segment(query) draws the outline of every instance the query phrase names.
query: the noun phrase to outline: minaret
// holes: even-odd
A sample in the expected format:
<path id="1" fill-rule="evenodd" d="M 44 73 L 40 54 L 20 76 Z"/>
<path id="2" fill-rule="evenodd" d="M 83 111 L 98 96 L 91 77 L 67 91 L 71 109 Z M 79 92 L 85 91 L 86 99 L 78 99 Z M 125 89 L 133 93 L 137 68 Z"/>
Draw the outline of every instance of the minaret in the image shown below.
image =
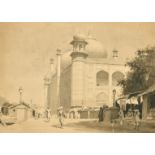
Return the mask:
<path id="1" fill-rule="evenodd" d="M 54 59 L 52 57 L 50 60 L 50 67 L 51 77 L 54 73 Z"/>
<path id="2" fill-rule="evenodd" d="M 45 99 L 45 109 L 49 108 L 49 96 L 48 98 L 49 91 L 50 81 L 49 77 L 46 77 L 45 75 L 44 82 L 44 91 L 45 95 L 44 93 Z"/>
<path id="3" fill-rule="evenodd" d="M 57 78 L 57 85 L 56 90 L 57 94 L 56 92 L 57 96 L 57 105 L 59 108 L 60 104 L 60 81 L 61 67 L 61 50 L 59 49 L 57 49 L 57 55 L 56 53 L 57 57 L 57 74 L 56 72 Z"/>
<path id="4" fill-rule="evenodd" d="M 50 108 L 50 104 L 49 106 L 50 102 L 50 95 L 49 97 L 50 93 L 50 86 L 52 77 L 54 73 L 54 60 L 52 57 L 50 60 L 50 64 L 49 62 L 50 66 L 49 71 L 48 72 L 44 79 L 45 93 L 45 109 Z"/>
<path id="5" fill-rule="evenodd" d="M 85 46 L 86 48 L 87 43 L 84 38 L 83 36 L 74 36 L 72 41 L 71 44 L 73 47 L 73 52 L 71 53 L 72 61 L 71 78 L 71 105 L 72 107 L 77 106 L 83 106 L 85 103 L 84 86 L 84 82 L 85 64 L 85 59 L 86 59 L 88 55 L 85 51 Z"/>

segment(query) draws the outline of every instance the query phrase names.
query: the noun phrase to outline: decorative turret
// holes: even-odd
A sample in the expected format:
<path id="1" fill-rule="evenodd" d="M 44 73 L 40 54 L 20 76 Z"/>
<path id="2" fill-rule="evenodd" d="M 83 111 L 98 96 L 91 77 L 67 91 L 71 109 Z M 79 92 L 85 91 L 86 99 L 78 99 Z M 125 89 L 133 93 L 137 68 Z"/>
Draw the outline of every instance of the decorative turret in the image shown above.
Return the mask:
<path id="1" fill-rule="evenodd" d="M 71 54 L 72 59 L 76 58 L 77 57 L 81 57 L 85 58 L 89 55 L 85 52 L 86 45 L 89 44 L 85 41 L 85 37 L 82 35 L 77 35 L 73 36 L 73 42 L 72 40 L 70 44 L 73 45 L 73 52 Z"/>
<path id="2" fill-rule="evenodd" d="M 75 35 L 74 37 L 73 35 L 73 40 L 70 44 L 74 45 L 73 46 L 73 52 L 84 52 L 85 50 L 85 46 L 86 48 L 87 42 L 85 40 L 84 36 L 81 35 L 77 36 L 79 35 Z"/>
<path id="3" fill-rule="evenodd" d="M 54 59 L 52 57 L 50 60 L 50 68 L 51 76 L 53 76 L 55 71 L 54 66 Z"/>
<path id="4" fill-rule="evenodd" d="M 46 86 L 47 85 L 48 86 L 50 84 L 51 80 L 49 77 L 45 76 L 44 79 L 44 85 Z"/>
<path id="5" fill-rule="evenodd" d="M 117 50 L 113 50 L 113 58 L 116 59 L 118 58 L 118 51 Z"/>

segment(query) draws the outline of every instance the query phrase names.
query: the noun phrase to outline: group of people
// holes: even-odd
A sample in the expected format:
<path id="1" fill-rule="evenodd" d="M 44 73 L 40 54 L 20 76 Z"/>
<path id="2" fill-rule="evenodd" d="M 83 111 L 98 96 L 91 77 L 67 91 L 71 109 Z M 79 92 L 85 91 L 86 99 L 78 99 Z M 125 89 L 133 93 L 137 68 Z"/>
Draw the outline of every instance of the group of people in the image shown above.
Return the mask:
<path id="1" fill-rule="evenodd" d="M 57 114 L 60 125 L 60 128 L 63 128 L 64 124 L 65 112 L 64 114 L 63 107 L 62 106 L 57 109 Z M 47 121 L 48 123 L 51 119 L 51 112 L 49 108 L 46 110 L 46 115 Z"/>
<path id="2" fill-rule="evenodd" d="M 122 126 L 123 126 L 125 118 L 125 113 L 122 107 L 119 107 L 118 110 L 118 114 L 116 115 L 112 114 L 113 112 L 111 111 L 111 115 L 110 118 L 112 123 L 114 121 L 112 120 L 118 119 L 121 127 Z M 140 126 L 141 113 L 140 113 L 139 109 L 134 109 L 133 112 L 133 117 L 132 117 L 134 121 L 135 125 L 135 129 L 136 129 L 138 130 Z M 98 118 L 99 122 L 103 122 L 104 121 L 105 113 L 108 109 L 108 108 L 107 106 L 103 106 L 102 108 L 101 106 L 98 114 Z"/>
<path id="3" fill-rule="evenodd" d="M 138 130 L 140 126 L 140 118 L 141 120 L 140 115 L 141 115 L 139 110 L 137 109 L 136 108 L 133 112 L 133 118 L 135 126 L 135 130 L 136 128 Z M 120 108 L 119 113 L 120 125 L 123 126 L 125 116 L 123 110 L 121 109 Z"/>
<path id="4" fill-rule="evenodd" d="M 120 119 L 121 121 L 119 122 L 122 122 L 121 124 L 123 125 L 123 120 L 124 120 L 125 117 L 129 117 L 133 119 L 135 124 L 135 129 L 139 129 L 140 123 L 141 118 L 142 120 L 142 110 L 143 102 L 140 102 L 140 100 L 137 100 L 137 104 L 128 103 L 124 104 L 118 104 L 117 100 L 115 104 L 116 106 L 117 108 L 118 106 Z"/>
<path id="5" fill-rule="evenodd" d="M 143 102 L 141 102 L 139 101 L 138 103 L 138 100 L 136 104 L 132 103 L 127 103 L 129 102 L 125 103 L 118 103 L 118 101 L 115 102 L 116 107 L 123 110 L 124 116 L 125 117 L 131 116 L 130 117 L 134 115 L 134 111 L 137 111 L 138 110 L 140 114 L 140 118 L 142 118 L 142 110 Z"/>

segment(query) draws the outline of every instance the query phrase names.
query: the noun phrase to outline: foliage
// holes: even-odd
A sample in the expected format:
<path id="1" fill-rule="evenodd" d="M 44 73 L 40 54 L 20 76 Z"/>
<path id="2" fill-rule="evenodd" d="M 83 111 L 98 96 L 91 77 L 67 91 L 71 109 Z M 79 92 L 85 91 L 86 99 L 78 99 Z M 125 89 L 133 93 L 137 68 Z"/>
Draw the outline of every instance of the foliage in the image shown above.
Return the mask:
<path id="1" fill-rule="evenodd" d="M 155 78 L 150 78 L 152 73 L 152 69 L 154 68 L 155 62 L 154 64 L 155 54 L 155 47 L 147 47 L 147 48 L 140 50 L 137 51 L 136 57 L 132 60 L 126 63 L 128 64 L 126 64 L 130 69 L 130 70 L 127 74 L 126 78 L 123 78 L 125 79 L 119 81 L 118 85 L 120 85 L 123 89 L 123 93 L 125 94 L 137 91 L 143 90 L 147 88 L 153 83 L 155 82 L 154 79 Z"/>

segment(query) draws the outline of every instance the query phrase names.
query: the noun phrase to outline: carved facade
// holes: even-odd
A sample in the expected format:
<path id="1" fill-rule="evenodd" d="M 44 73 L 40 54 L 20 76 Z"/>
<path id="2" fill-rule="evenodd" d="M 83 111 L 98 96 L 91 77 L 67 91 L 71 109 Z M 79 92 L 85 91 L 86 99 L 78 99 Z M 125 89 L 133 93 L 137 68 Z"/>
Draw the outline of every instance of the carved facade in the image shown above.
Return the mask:
<path id="1" fill-rule="evenodd" d="M 119 57 L 119 53 L 115 50 L 109 53 L 104 50 L 103 46 L 100 42 L 93 38 L 89 36 L 75 35 L 71 44 L 74 49 L 63 54 L 57 55 L 56 74 L 53 70 L 51 76 L 45 77 L 45 81 L 50 78 L 50 83 L 46 89 L 48 89 L 47 101 L 46 103 L 53 113 L 57 112 L 56 111 L 58 106 L 63 106 L 67 112 L 71 107 L 99 107 L 105 104 L 109 106 L 113 106 L 114 100 L 118 98 L 121 93 L 121 88 L 117 85 L 119 80 L 125 76 L 125 61 Z"/>

